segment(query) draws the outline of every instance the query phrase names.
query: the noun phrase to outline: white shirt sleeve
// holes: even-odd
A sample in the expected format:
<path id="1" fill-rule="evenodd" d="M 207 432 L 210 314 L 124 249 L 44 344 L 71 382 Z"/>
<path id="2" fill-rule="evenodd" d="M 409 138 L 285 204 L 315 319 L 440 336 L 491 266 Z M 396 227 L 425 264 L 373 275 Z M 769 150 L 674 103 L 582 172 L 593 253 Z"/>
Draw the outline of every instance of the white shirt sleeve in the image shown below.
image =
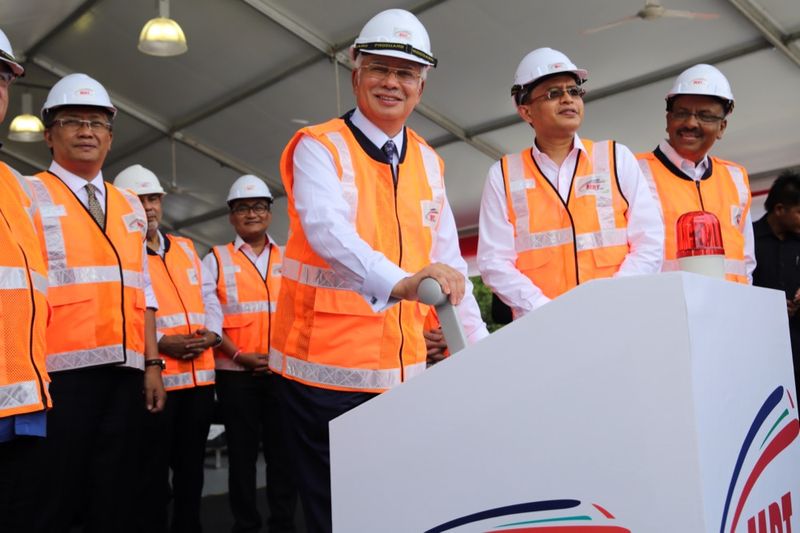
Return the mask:
<path id="1" fill-rule="evenodd" d="M 147 246 L 145 241 L 142 246 L 143 262 L 143 272 L 144 290 L 146 305 L 148 309 L 158 310 L 158 302 L 152 286 L 151 279 L 149 273 L 147 251 Z"/>
<path id="2" fill-rule="evenodd" d="M 628 201 L 629 206 L 626 214 L 628 241 L 630 249 L 618 271 L 614 277 L 629 275 L 659 273 L 662 266 L 664 250 L 664 224 L 659 207 L 652 195 L 635 157 L 627 147 L 617 143 L 616 148 L 617 175 L 622 193 Z"/>
<path id="3" fill-rule="evenodd" d="M 479 221 L 479 235 L 477 253 L 477 263 L 483 280 L 502 301 L 511 307 L 515 317 L 518 318 L 550 301 L 534 283 L 516 267 L 517 254 L 514 244 L 514 228 L 508 217 L 507 201 L 500 162 L 496 162 L 489 170 L 481 201 Z"/>
<path id="4" fill-rule="evenodd" d="M 203 301 L 205 309 L 205 328 L 221 336 L 223 319 L 221 305 L 218 298 L 216 289 L 217 269 L 216 260 L 212 253 L 209 253 L 201 263 L 201 268 L 202 284 L 201 288 Z M 206 259 L 210 259 L 213 264 L 213 273 L 207 265 Z"/>
<path id="5" fill-rule="evenodd" d="M 461 255 L 458 238 L 457 229 L 449 201 L 445 198 L 444 207 L 440 219 L 436 238 L 430 254 L 431 261 L 446 264 L 457 270 L 463 274 L 466 282 L 465 295 L 463 299 L 456 308 L 468 341 L 472 344 L 489 335 L 488 331 L 480 313 L 480 309 L 473 293 L 473 286 L 468 276 L 468 270 L 466 262 Z"/>
<path id="6" fill-rule="evenodd" d="M 387 259 L 383 254 L 372 249 L 358 234 L 355 227 L 349 220 L 349 206 L 345 200 L 332 155 L 322 144 L 306 135 L 298 142 L 293 156 L 294 174 L 293 193 L 295 206 L 306 237 L 314 251 L 327 262 L 349 287 L 361 294 L 377 313 L 396 302 L 390 300 L 391 291 L 400 280 L 411 275 Z"/>

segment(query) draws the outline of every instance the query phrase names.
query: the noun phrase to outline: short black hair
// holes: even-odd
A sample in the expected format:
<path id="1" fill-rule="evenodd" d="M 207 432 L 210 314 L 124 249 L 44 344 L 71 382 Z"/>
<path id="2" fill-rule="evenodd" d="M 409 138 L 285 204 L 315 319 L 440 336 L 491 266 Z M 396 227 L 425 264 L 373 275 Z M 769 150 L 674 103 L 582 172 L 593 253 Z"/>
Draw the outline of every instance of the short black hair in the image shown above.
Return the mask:
<path id="1" fill-rule="evenodd" d="M 781 204 L 790 207 L 800 205 L 800 170 L 795 169 L 782 172 L 774 182 L 769 191 L 765 203 L 765 208 L 768 213 L 773 211 L 776 205 Z"/>
<path id="2" fill-rule="evenodd" d="M 582 80 L 578 75 L 573 72 L 567 71 L 563 71 L 546 75 L 539 78 L 534 81 L 523 86 L 515 86 L 512 90 L 512 95 L 517 105 L 526 105 L 530 95 L 537 86 L 551 78 L 562 75 L 571 75 L 574 79 L 577 85 L 580 86 L 587 80 Z"/>

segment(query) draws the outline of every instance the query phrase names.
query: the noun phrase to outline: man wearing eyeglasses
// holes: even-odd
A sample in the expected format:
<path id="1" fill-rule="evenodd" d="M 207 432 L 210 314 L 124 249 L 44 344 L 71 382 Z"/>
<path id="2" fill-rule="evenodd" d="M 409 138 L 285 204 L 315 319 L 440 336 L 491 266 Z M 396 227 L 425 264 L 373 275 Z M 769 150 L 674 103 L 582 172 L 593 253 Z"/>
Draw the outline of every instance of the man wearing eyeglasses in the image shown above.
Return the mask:
<path id="1" fill-rule="evenodd" d="M 156 315 L 158 349 L 165 362 L 162 377 L 168 398 L 164 411 L 157 413 L 143 411 L 144 421 L 136 500 L 149 503 L 140 507 L 136 515 L 136 526 L 130 530 L 142 533 L 187 533 L 201 531 L 200 513 L 206 445 L 214 404 L 214 360 L 212 347 L 221 343 L 222 314 L 213 283 L 206 284 L 206 290 L 202 292 L 202 283 L 209 275 L 202 266 L 192 241 L 184 237 L 165 233 L 161 228 L 163 201 L 166 194 L 155 174 L 140 165 L 133 165 L 120 172 L 113 182 L 117 188 L 129 190 L 139 197 L 147 217 L 147 267 L 159 305 Z M 168 513 L 169 501 L 173 502 L 170 527 Z"/>
<path id="2" fill-rule="evenodd" d="M 217 292 L 223 315 L 223 342 L 215 349 L 216 387 L 224 422 L 229 461 L 229 499 L 234 521 L 233 532 L 261 531 L 262 523 L 256 498 L 256 463 L 259 447 L 263 446 L 266 463 L 267 497 L 269 509 L 268 528 L 269 532 L 288 533 L 295 531 L 294 520 L 297 495 L 289 465 L 275 383 L 278 378 L 268 370 L 268 356 L 275 323 L 274 315 L 281 279 L 281 251 L 268 233 L 271 216 L 272 194 L 264 181 L 254 175 L 243 175 L 231 185 L 227 201 L 230 209 L 229 220 L 236 233 L 235 241 L 214 247 L 202 261 L 210 276 L 203 282 Z"/>
<path id="3" fill-rule="evenodd" d="M 49 169 L 30 179 L 41 210 L 40 240 L 49 271 L 48 297 L 52 311 L 47 333 L 47 369 L 52 379 L 50 390 L 55 407 L 48 412 L 48 432 L 42 462 L 48 473 L 48 482 L 41 486 L 42 508 L 33 531 L 66 532 L 74 522 L 83 523 L 84 531 L 123 531 L 129 526 L 134 510 L 133 492 L 141 426 L 142 395 L 147 409 L 154 413 L 163 409 L 165 394 L 160 372 L 164 363 L 159 357 L 155 333 L 155 311 L 158 307 L 147 270 L 145 243 L 147 220 L 138 197 L 104 182 L 102 168 L 112 143 L 112 124 L 116 111 L 103 85 L 84 74 L 70 74 L 52 86 L 42 110 L 45 139 L 54 157 Z"/>
<path id="4" fill-rule="evenodd" d="M 710 65 L 698 64 L 686 70 L 678 76 L 666 97 L 666 118 L 668 139 L 664 140 L 651 152 L 637 155 L 641 168 L 660 204 L 665 225 L 665 240 L 664 271 L 677 270 L 676 221 L 682 214 L 693 211 L 706 211 L 715 214 L 720 222 L 724 247 L 726 279 L 745 284 L 752 283 L 752 275 L 755 265 L 754 239 L 750 213 L 751 196 L 747 171 L 741 165 L 710 156 L 709 152 L 717 140 L 722 138 L 727 125 L 727 116 L 733 111 L 734 99 L 728 80 L 719 70 Z"/>
<path id="5" fill-rule="evenodd" d="M 416 302 L 418 285 L 426 276 L 436 279 L 459 311 L 468 339 L 473 342 L 487 335 L 460 254 L 455 223 L 445 193 L 442 160 L 420 136 L 405 125 L 422 96 L 429 68 L 436 65 L 426 29 L 413 14 L 396 8 L 379 13 L 366 23 L 350 50 L 355 64 L 351 80 L 357 108 L 336 119 L 300 130 L 287 145 L 281 158 L 281 172 L 288 198 L 290 229 L 283 266 L 281 287 L 269 366 L 283 377 L 280 390 L 309 533 L 332 531 L 328 423 L 335 417 L 426 370 L 426 351 L 423 326 L 429 307 Z"/>
<path id="6" fill-rule="evenodd" d="M 534 146 L 519 153 L 506 155 L 489 170 L 481 204 L 477 263 L 483 280 L 511 310 L 515 319 L 519 318 L 578 285 L 592 279 L 659 272 L 661 266 L 663 227 L 657 208 L 633 155 L 627 147 L 610 140 L 595 142 L 580 138 L 577 133 L 584 116 L 583 85 L 588 75 L 586 70 L 577 68 L 565 54 L 549 48 L 541 48 L 528 53 L 518 66 L 511 94 L 519 116 L 535 130 Z"/>
<path id="7" fill-rule="evenodd" d="M 0 347 L 0 465 L 0 531 L 26 531 L 33 517 L 39 510 L 40 486 L 47 473 L 40 472 L 38 455 L 46 433 L 46 410 L 52 406 L 48 392 L 49 379 L 45 367 L 45 336 L 48 314 L 47 293 L 47 272 L 40 248 L 33 221 L 39 214 L 35 198 L 24 177 L 7 164 L 0 162 L 0 297 Z M 14 56 L 11 45 L 4 32 L 0 29 L 0 123 L 4 120 L 8 106 L 10 85 L 24 73 L 24 69 Z"/>

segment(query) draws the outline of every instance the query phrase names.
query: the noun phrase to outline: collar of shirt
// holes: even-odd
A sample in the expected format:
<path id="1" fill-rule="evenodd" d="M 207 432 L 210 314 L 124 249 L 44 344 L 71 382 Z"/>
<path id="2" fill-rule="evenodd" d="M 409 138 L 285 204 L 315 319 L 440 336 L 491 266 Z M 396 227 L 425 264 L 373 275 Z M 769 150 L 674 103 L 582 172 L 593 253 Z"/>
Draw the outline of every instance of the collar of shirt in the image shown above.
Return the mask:
<path id="1" fill-rule="evenodd" d="M 158 241 L 159 243 L 157 251 L 156 251 L 158 255 L 159 255 L 163 258 L 165 254 L 166 249 L 165 246 L 165 239 L 160 230 L 157 230 Z"/>
<path id="2" fill-rule="evenodd" d="M 252 252 L 252 247 L 248 244 L 238 235 L 237 235 L 234 241 L 234 249 L 238 251 L 243 248 L 247 251 Z M 277 245 L 270 235 L 267 233 L 266 235 L 267 243 Z M 269 251 L 267 246 L 262 250 L 262 254 Z"/>
<path id="3" fill-rule="evenodd" d="M 53 160 L 48 170 L 59 177 L 68 187 L 75 194 L 84 201 L 86 197 L 85 187 L 88 181 L 83 178 L 79 177 L 65 169 Z M 102 172 L 101 170 L 93 179 L 88 182 L 95 186 L 95 194 L 102 207 L 105 203 L 103 200 L 106 192 L 105 190 Z"/>
<path id="4" fill-rule="evenodd" d="M 545 153 L 540 150 L 534 141 L 531 149 L 533 157 L 542 172 L 549 181 L 560 191 L 559 182 L 560 167 Z M 580 138 L 576 132 L 573 142 L 573 147 L 562 164 L 561 167 L 568 164 L 574 165 L 578 151 L 587 152 Z"/>
<path id="5" fill-rule="evenodd" d="M 362 112 L 356 107 L 350 119 L 353 125 L 361 131 L 377 148 L 382 149 L 385 143 L 391 139 L 394 143 L 397 149 L 398 155 L 403 153 L 403 129 L 394 137 L 390 137 L 381 130 L 364 116 Z"/>
<path id="6" fill-rule="evenodd" d="M 669 143 L 667 139 L 660 141 L 659 148 L 675 167 L 679 169 L 688 177 L 696 181 L 702 179 L 708 168 L 708 155 L 706 155 L 700 163 L 695 166 L 695 163 L 680 156 L 673 147 Z"/>

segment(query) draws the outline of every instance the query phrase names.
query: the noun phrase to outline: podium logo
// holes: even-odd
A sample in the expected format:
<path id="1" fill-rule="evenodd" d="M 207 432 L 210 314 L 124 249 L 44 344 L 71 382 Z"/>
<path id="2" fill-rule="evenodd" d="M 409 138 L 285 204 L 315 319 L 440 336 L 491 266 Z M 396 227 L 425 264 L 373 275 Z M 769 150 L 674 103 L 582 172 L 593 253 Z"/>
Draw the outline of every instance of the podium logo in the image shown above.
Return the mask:
<path id="1" fill-rule="evenodd" d="M 601 533 L 631 533 L 629 529 L 619 526 L 613 515 L 598 504 L 585 504 L 578 500 L 564 499 L 529 502 L 481 511 L 452 520 L 428 530 L 424 533 L 460 532 L 465 533 Z"/>
<path id="2" fill-rule="evenodd" d="M 721 521 L 720 533 L 791 533 L 792 495 L 788 489 L 797 481 L 782 475 L 786 461 L 791 459 L 786 452 L 797 438 L 800 430 L 796 406 L 788 390 L 779 385 L 767 398 L 757 413 L 743 442 L 731 477 Z"/>

